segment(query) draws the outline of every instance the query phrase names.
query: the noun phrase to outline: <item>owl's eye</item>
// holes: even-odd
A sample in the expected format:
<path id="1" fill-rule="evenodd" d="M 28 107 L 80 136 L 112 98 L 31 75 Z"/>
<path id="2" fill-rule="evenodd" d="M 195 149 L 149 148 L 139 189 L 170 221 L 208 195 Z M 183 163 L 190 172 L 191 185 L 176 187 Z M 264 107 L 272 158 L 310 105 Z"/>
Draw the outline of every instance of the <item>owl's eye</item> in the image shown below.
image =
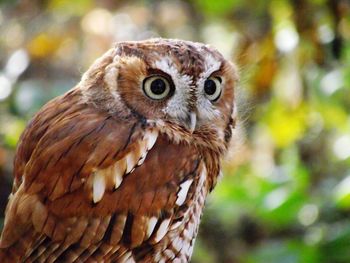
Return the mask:
<path id="1" fill-rule="evenodd" d="M 168 80 L 160 76 L 152 76 L 150 77 L 145 79 L 143 85 L 143 90 L 146 95 L 150 98 L 155 100 L 159 100 L 163 99 L 169 95 L 171 89 Z"/>
<path id="2" fill-rule="evenodd" d="M 204 90 L 206 97 L 210 100 L 214 102 L 215 101 L 220 97 L 221 93 L 221 78 L 217 77 L 211 77 L 207 79 L 204 84 Z"/>

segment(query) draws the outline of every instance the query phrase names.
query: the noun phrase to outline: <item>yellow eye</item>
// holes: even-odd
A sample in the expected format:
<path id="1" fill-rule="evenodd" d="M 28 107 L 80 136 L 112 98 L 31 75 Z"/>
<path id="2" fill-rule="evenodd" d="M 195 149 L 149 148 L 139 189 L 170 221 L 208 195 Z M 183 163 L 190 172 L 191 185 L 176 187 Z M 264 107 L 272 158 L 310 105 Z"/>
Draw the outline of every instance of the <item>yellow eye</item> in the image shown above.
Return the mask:
<path id="1" fill-rule="evenodd" d="M 221 78 L 217 77 L 211 77 L 207 79 L 204 84 L 204 90 L 206 97 L 210 100 L 214 102 L 215 101 L 220 97 L 222 89 L 221 84 Z"/>
<path id="2" fill-rule="evenodd" d="M 146 78 L 143 83 L 143 90 L 146 95 L 150 98 L 156 100 L 160 100 L 166 98 L 169 94 L 171 90 L 170 87 L 168 80 L 163 77 L 159 76 L 152 76 L 147 78 Z"/>

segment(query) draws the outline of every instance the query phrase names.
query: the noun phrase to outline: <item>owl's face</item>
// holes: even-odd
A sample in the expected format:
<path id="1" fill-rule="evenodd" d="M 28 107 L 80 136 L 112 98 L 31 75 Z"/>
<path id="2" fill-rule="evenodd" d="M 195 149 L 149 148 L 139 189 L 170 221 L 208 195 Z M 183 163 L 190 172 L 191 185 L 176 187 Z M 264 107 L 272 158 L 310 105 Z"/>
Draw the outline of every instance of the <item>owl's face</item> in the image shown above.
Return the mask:
<path id="1" fill-rule="evenodd" d="M 187 41 L 159 39 L 154 39 L 146 41 L 118 43 L 111 55 L 113 60 L 106 63 L 104 81 L 114 99 L 118 100 L 117 107 L 121 104 L 130 111 L 150 121 L 169 124 L 193 137 L 204 131 L 226 140 L 228 125 L 232 124 L 232 116 L 234 109 L 234 87 L 237 75 L 234 65 L 225 59 L 218 51 L 206 45 Z"/>

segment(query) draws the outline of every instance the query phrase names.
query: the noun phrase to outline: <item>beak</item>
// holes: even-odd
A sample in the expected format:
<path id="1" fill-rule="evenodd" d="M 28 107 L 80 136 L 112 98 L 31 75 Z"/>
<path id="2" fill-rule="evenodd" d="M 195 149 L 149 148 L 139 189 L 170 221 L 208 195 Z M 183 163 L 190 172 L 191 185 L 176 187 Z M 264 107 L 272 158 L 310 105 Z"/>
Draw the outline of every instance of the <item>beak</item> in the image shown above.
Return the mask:
<path id="1" fill-rule="evenodd" d="M 189 117 L 188 115 L 187 126 L 191 133 L 193 133 L 196 127 L 197 117 L 195 113 L 194 112 L 190 112 Z"/>

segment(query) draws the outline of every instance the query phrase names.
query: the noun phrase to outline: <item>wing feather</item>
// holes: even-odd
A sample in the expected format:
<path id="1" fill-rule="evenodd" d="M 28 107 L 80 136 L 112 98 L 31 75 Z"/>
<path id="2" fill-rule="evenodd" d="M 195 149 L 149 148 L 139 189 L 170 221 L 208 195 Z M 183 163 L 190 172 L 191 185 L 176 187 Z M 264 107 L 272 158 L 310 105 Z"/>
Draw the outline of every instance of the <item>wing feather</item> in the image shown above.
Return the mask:
<path id="1" fill-rule="evenodd" d="M 165 135 L 159 134 L 156 128 L 131 115 L 128 119 L 120 119 L 116 116 L 99 111 L 92 106 L 79 103 L 80 94 L 76 90 L 51 102 L 38 113 L 22 135 L 15 162 L 15 186 L 6 211 L 6 218 L 0 242 L 0 257 L 11 252 L 18 258 L 45 261 L 54 261 L 58 258 L 70 261 L 91 257 L 100 258 L 109 255 L 112 259 L 124 257 L 132 260 L 131 249 L 147 246 L 146 241 L 157 243 L 164 237 L 175 217 L 174 213 L 180 185 L 187 177 L 191 178 L 197 176 L 198 165 L 200 156 L 194 147 L 171 143 Z M 186 196 L 181 196 L 181 204 L 185 202 Z M 112 255 L 118 251 L 119 256 Z"/>

